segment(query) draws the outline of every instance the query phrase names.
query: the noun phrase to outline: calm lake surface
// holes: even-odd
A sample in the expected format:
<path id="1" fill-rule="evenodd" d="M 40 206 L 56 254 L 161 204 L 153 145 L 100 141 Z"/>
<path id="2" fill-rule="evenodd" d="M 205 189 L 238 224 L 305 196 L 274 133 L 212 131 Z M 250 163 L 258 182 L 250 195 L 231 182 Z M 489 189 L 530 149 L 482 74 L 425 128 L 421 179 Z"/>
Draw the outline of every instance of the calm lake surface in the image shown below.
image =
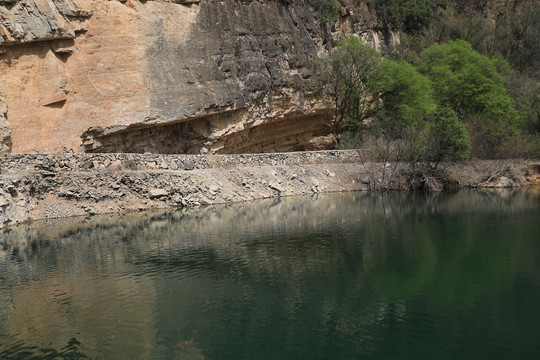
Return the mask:
<path id="1" fill-rule="evenodd" d="M 0 359 L 521 359 L 540 359 L 540 188 L 515 191 L 492 192 L 466 191 L 453 194 L 394 194 L 374 195 L 355 193 L 278 199 L 242 204 L 41 222 L 0 231 Z"/>

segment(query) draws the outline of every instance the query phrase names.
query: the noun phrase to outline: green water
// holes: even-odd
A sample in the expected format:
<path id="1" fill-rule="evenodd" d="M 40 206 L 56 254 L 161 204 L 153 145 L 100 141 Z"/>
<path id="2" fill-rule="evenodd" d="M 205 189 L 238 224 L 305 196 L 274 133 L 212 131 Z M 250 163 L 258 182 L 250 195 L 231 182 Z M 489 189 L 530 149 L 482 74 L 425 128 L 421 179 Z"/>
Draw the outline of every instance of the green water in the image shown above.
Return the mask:
<path id="1" fill-rule="evenodd" d="M 540 191 L 532 189 L 496 193 L 471 191 L 452 194 L 396 194 L 374 195 L 359 193 L 289 198 L 242 204 L 124 215 L 113 215 L 37 223 L 0 231 L 0 359 L 540 359 Z"/>

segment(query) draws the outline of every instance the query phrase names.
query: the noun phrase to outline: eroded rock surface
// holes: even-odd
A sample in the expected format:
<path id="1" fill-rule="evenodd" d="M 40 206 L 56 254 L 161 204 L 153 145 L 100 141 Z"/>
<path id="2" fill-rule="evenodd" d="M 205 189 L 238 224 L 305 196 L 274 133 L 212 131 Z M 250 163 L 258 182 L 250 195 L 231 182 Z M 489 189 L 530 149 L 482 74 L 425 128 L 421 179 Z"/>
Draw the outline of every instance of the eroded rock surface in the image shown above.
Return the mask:
<path id="1" fill-rule="evenodd" d="M 84 22 L 92 13 L 84 9 L 77 5 L 78 0 L 58 0 L 54 1 L 42 0 L 14 0 L 6 1 L 0 1 L 0 44 L 11 44 L 24 42 L 39 41 L 50 39 L 72 39 L 76 37 L 76 32 L 85 30 Z"/>
<path id="2" fill-rule="evenodd" d="M 0 95 L 0 153 L 11 152 L 11 127 L 7 120 L 7 105 L 3 99 L 1 92 Z"/>
<path id="3" fill-rule="evenodd" d="M 392 47 L 397 38 L 381 24 L 364 1 L 343 0 L 341 17 L 335 22 L 322 23 L 321 17 L 308 0 L 252 0 L 196 1 L 162 0 L 148 1 L 126 0 L 19 0 L 0 3 L 0 88 L 9 107 L 14 152 L 57 152 L 66 149 L 91 152 L 225 153 L 232 152 L 284 151 L 328 148 L 332 142 L 324 105 L 313 91 L 311 57 L 326 50 L 346 34 L 355 33 L 379 48 Z"/>

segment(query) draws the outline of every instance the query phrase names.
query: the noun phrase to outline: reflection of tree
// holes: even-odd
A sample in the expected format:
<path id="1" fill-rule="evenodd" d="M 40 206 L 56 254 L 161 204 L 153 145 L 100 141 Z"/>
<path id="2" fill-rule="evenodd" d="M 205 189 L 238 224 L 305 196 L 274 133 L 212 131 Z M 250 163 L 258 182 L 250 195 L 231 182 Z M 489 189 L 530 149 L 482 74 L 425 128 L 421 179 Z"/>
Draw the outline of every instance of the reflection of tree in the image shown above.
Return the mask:
<path id="1" fill-rule="evenodd" d="M 243 358 L 256 352 L 263 358 L 306 357 L 332 358 L 398 352 L 419 341 L 408 333 L 428 313 L 432 318 L 419 329 L 425 338 L 467 336 L 480 341 L 477 334 L 460 333 L 468 319 L 495 337 L 505 337 L 509 331 L 519 334 L 522 345 L 534 343 L 525 332 L 538 333 L 538 325 L 530 322 L 524 331 L 517 328 L 492 330 L 492 324 L 481 324 L 482 315 L 498 324 L 511 320 L 506 312 L 522 320 L 524 312 L 539 313 L 528 303 L 515 303 L 510 291 L 530 292 L 532 282 L 515 282 L 519 279 L 537 279 L 540 247 L 537 243 L 539 193 L 520 191 L 497 194 L 475 191 L 452 194 L 345 194 L 290 198 L 241 204 L 91 218 L 27 225 L 2 233 L 3 256 L 0 261 L 4 276 L 1 283 L 3 302 L 14 301 L 17 306 L 0 308 L 12 332 L 16 331 L 27 344 L 53 342 L 58 350 L 78 330 L 77 340 L 89 347 L 94 340 L 111 345 L 107 330 L 119 338 L 130 337 L 138 340 L 131 353 L 146 354 L 148 358 L 171 358 L 190 351 L 202 358 Z M 46 323 L 63 329 L 53 338 L 47 326 L 37 327 L 24 335 L 26 325 L 43 318 L 48 315 Z M 386 341 L 409 338 L 409 344 L 390 345 Z M 36 309 L 35 298 L 41 298 L 43 306 Z M 9 292 L 3 289 L 9 283 L 12 287 Z M 95 299 L 97 293 L 103 304 Z"/>

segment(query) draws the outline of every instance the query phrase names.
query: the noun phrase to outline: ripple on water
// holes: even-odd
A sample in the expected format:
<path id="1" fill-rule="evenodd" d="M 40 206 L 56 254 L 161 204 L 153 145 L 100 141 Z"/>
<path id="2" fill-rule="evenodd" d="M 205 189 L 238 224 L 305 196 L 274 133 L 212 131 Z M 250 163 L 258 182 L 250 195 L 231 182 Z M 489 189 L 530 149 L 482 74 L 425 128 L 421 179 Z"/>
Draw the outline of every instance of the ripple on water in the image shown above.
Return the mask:
<path id="1" fill-rule="evenodd" d="M 359 358 L 378 359 L 458 358 L 493 359 L 536 359 L 540 357 L 537 335 L 540 331 L 540 289 L 539 198 L 518 192 L 507 194 L 503 200 L 475 192 L 433 196 L 399 195 L 334 194 L 315 198 L 303 197 L 226 206 L 92 218 L 27 225 L 1 233 L 0 274 L 0 359 L 56 358 L 133 359 L 273 359 L 282 358 L 339 359 Z"/>

